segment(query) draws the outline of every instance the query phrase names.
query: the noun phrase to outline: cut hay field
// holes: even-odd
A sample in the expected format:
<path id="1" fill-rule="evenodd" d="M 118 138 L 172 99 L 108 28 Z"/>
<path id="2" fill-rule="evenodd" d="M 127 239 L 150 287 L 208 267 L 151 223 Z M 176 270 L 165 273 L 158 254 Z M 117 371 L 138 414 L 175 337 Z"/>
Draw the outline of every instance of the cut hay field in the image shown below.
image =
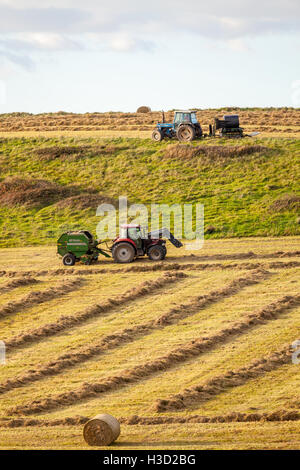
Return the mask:
<path id="1" fill-rule="evenodd" d="M 299 274 L 300 262 L 299 237 L 295 237 L 215 239 L 206 240 L 202 250 L 193 252 L 171 248 L 165 261 L 157 264 L 141 258 L 130 265 L 116 265 L 108 260 L 91 266 L 77 265 L 73 268 L 64 268 L 57 257 L 53 246 L 13 247 L 0 249 L 0 337 L 7 345 L 7 363 L 0 366 L 0 449 L 88 449 L 82 437 L 83 423 L 98 413 L 110 413 L 121 421 L 121 434 L 111 449 L 300 449 L 300 364 L 293 364 L 291 344 L 300 337 L 300 289 Z"/>
<path id="2" fill-rule="evenodd" d="M 38 114 L 22 113 L 0 114 L 0 136 L 37 136 L 42 135 L 47 136 L 68 135 L 114 137 L 120 136 L 125 137 L 138 137 L 147 138 L 157 122 L 161 120 L 161 112 L 135 113 L 114 112 L 75 114 L 61 111 L 56 113 L 48 113 Z M 241 125 L 247 132 L 260 131 L 263 136 L 273 136 L 294 137 L 299 135 L 300 116 L 298 108 L 240 108 L 228 107 L 217 109 L 197 109 L 197 115 L 204 132 L 208 133 L 209 124 L 213 123 L 214 117 L 221 117 L 225 114 L 239 114 Z M 165 111 L 166 122 L 173 122 L 173 111 Z"/>

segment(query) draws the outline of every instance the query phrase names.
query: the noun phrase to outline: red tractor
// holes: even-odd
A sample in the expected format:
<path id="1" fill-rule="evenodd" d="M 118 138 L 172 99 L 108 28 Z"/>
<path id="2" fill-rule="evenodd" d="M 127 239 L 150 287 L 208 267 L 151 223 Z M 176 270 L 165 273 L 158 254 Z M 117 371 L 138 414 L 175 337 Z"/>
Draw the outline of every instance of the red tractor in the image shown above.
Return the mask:
<path id="1" fill-rule="evenodd" d="M 166 246 L 166 240 L 162 239 L 162 237 L 168 238 L 173 245 L 178 248 L 183 247 L 182 243 L 173 236 L 168 229 L 164 228 L 147 233 L 138 225 L 128 224 L 130 225 L 122 225 L 119 237 L 114 240 L 111 248 L 112 256 L 115 262 L 122 263 L 129 263 L 138 257 L 147 255 L 151 260 L 158 261 L 162 260 L 165 258 L 167 251 Z"/>

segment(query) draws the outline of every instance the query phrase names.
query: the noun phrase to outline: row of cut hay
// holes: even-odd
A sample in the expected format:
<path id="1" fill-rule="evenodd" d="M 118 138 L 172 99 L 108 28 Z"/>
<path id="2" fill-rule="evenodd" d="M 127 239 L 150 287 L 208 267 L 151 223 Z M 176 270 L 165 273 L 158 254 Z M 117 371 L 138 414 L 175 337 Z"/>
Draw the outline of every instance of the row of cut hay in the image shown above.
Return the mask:
<path id="1" fill-rule="evenodd" d="M 8 351 L 25 344 L 33 343 L 47 337 L 53 336 L 66 330 L 81 324 L 90 319 L 108 314 L 109 312 L 117 307 L 133 301 L 140 297 L 150 294 L 167 285 L 171 284 L 175 281 L 186 277 L 185 273 L 178 272 L 174 273 L 167 273 L 163 276 L 151 281 L 146 281 L 137 286 L 126 291 L 117 297 L 109 298 L 104 302 L 93 305 L 84 310 L 73 315 L 64 315 L 58 318 L 55 323 L 49 323 L 37 328 L 21 333 L 6 341 L 6 347 Z"/>
<path id="2" fill-rule="evenodd" d="M 152 408 L 157 412 L 172 411 L 180 410 L 193 405 L 205 402 L 211 399 L 229 389 L 243 385 L 249 380 L 260 377 L 266 373 L 286 364 L 291 364 L 291 345 L 287 345 L 268 356 L 261 357 L 260 359 L 254 361 L 249 365 L 234 371 L 231 370 L 226 373 L 208 380 L 203 384 L 194 386 L 185 390 L 181 393 L 176 394 L 167 399 L 158 399 Z"/>
<path id="3" fill-rule="evenodd" d="M 28 371 L 18 377 L 8 380 L 0 385 L 0 394 L 22 386 L 29 383 L 42 379 L 46 376 L 53 376 L 77 364 L 80 364 L 111 349 L 113 349 L 125 343 L 133 342 L 137 337 L 149 334 L 156 329 L 160 329 L 179 320 L 195 314 L 212 304 L 238 293 L 242 289 L 247 286 L 255 284 L 266 278 L 267 273 L 256 273 L 246 277 L 241 277 L 233 281 L 227 286 L 223 288 L 195 298 L 190 302 L 171 309 L 165 314 L 159 316 L 153 320 L 130 328 L 126 328 L 120 331 L 104 337 L 97 343 L 87 347 L 82 347 L 70 353 L 64 354 L 32 371 Z M 174 275 L 174 281 L 179 278 Z"/>
<path id="4" fill-rule="evenodd" d="M 225 254 L 223 253 L 219 253 L 211 255 L 191 255 L 183 257 L 178 257 L 178 260 L 187 258 L 192 257 L 202 261 L 227 260 L 232 260 L 255 259 L 263 259 L 282 258 L 286 258 L 299 257 L 300 253 L 299 249 L 294 251 L 279 251 L 268 253 L 255 253 L 251 251 L 247 252 Z M 174 259 L 174 257 L 171 258 Z"/>
<path id="5" fill-rule="evenodd" d="M 257 413 L 249 413 L 233 412 L 225 415 L 207 416 L 196 415 L 186 416 L 161 416 L 145 417 L 136 415 L 129 417 L 122 417 L 117 420 L 122 424 L 131 426 L 134 425 L 155 425 L 176 424 L 197 423 L 201 424 L 210 423 L 252 422 L 273 422 L 296 421 L 300 420 L 300 413 L 296 411 L 282 409 L 271 412 Z M 42 419 L 17 418 L 11 419 L 5 418 L 0 421 L 0 427 L 4 428 L 35 427 L 75 426 L 83 425 L 89 421 L 90 417 L 80 416 L 60 418 L 50 420 Z"/>
<path id="6" fill-rule="evenodd" d="M 65 295 L 81 286 L 84 280 L 81 278 L 77 278 L 75 279 L 67 280 L 55 286 L 45 290 L 41 291 L 35 291 L 31 292 L 19 300 L 18 301 L 10 302 L 0 308 L 0 319 L 4 318 L 21 310 L 27 309 L 44 302 L 49 301 L 54 299 Z"/>
<path id="7" fill-rule="evenodd" d="M 282 409 L 271 412 L 257 413 L 250 413 L 232 412 L 228 414 L 212 416 L 191 415 L 189 416 L 162 416 L 144 417 L 136 415 L 128 418 L 119 418 L 119 422 L 122 424 L 131 425 L 154 425 L 173 424 L 197 423 L 201 424 L 210 423 L 220 423 L 243 422 L 268 422 L 296 421 L 300 420 L 300 415 L 299 411 Z M 82 417 L 82 420 L 87 418 Z"/>
<path id="8" fill-rule="evenodd" d="M 22 275 L 27 276 L 34 276 L 38 277 L 47 276 L 82 275 L 125 273 L 134 273 L 164 271 L 181 271 L 186 270 L 190 271 L 197 270 L 235 270 L 276 269 L 286 269 L 300 267 L 300 261 L 276 261 L 268 263 L 256 263 L 246 262 L 226 264 L 222 263 L 186 263 L 184 264 L 163 262 L 157 263 L 138 264 L 125 268 L 116 268 L 112 269 L 106 268 L 60 268 L 52 270 L 30 271 L 0 271 L 0 277 L 14 277 Z"/>
<path id="9" fill-rule="evenodd" d="M 38 280 L 32 277 L 28 276 L 24 276 L 18 279 L 15 279 L 4 284 L 0 287 L 0 294 L 6 292 L 16 289 L 16 288 L 35 284 L 39 282 Z"/>

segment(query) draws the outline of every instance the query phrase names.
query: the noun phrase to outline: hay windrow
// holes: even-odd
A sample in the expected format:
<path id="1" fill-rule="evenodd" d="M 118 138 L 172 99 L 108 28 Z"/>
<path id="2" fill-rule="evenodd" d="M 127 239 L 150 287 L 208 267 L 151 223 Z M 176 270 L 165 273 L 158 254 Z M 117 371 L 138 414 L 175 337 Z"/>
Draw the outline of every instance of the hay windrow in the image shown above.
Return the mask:
<path id="1" fill-rule="evenodd" d="M 16 288 L 35 284 L 39 282 L 38 280 L 29 276 L 26 276 L 10 281 L 0 287 L 0 293 L 5 292 L 7 292 L 16 289 Z"/>
<path id="2" fill-rule="evenodd" d="M 243 422 L 271 422 L 294 421 L 300 420 L 300 412 L 282 409 L 273 412 L 255 413 L 250 413 L 232 412 L 228 414 L 212 416 L 191 415 L 189 416 L 155 416 L 151 417 L 133 416 L 126 418 L 119 418 L 120 424 L 131 425 L 152 425 L 196 423 L 202 424 L 209 423 L 220 423 Z"/>
<path id="3" fill-rule="evenodd" d="M 231 370 L 224 374 L 213 378 L 203 383 L 184 390 L 183 392 L 173 395 L 168 399 L 158 399 L 153 408 L 156 412 L 173 411 L 180 410 L 190 406 L 205 402 L 211 399 L 227 390 L 244 384 L 249 380 L 259 377 L 283 365 L 291 363 L 291 346 L 287 345 L 280 350 L 254 361 L 249 365 L 234 371 Z"/>
<path id="4" fill-rule="evenodd" d="M 194 254 L 187 256 L 183 256 L 176 258 L 172 257 L 171 259 L 181 260 L 193 258 L 198 261 L 214 261 L 218 260 L 223 261 L 251 259 L 266 259 L 279 258 L 283 258 L 300 257 L 300 250 L 294 251 L 278 251 L 270 253 L 255 253 L 251 251 L 247 252 L 235 253 L 229 254 L 219 253 L 211 255 L 194 255 Z"/>
<path id="5" fill-rule="evenodd" d="M 225 264 L 223 263 L 200 263 L 196 262 L 180 264 L 181 263 L 171 263 L 167 261 L 156 263 L 151 262 L 146 264 L 140 265 L 139 264 L 125 268 L 116 268 L 112 270 L 105 268 L 78 268 L 63 268 L 35 271 L 8 271 L 4 270 L 0 271 L 0 277 L 6 277 L 11 278 L 21 276 L 33 276 L 37 277 L 48 276 L 81 275 L 108 274 L 133 272 L 182 271 L 186 270 L 190 271 L 197 270 L 244 270 L 267 269 L 282 269 L 300 267 L 300 261 L 278 261 L 267 263 L 257 263 L 247 262 Z M 290 257 L 297 256 L 291 253 Z M 278 256 L 270 256 L 274 258 Z"/>
<path id="6" fill-rule="evenodd" d="M 99 342 L 87 347 L 82 347 L 77 350 L 64 354 L 49 362 L 38 367 L 33 371 L 28 371 L 18 377 L 8 380 L 0 385 L 0 394 L 9 391 L 14 388 L 21 387 L 26 384 L 42 379 L 46 376 L 52 376 L 85 361 L 102 354 L 106 351 L 135 340 L 137 338 L 149 334 L 156 329 L 161 329 L 182 319 L 195 314 L 212 304 L 227 297 L 235 294 L 245 287 L 257 283 L 269 275 L 266 273 L 257 273 L 259 274 L 239 278 L 233 281 L 223 289 L 213 291 L 208 294 L 197 297 L 190 302 L 171 309 L 165 314 L 159 316 L 153 320 L 130 328 L 126 328 L 120 331 L 106 336 Z M 183 277 L 179 273 L 175 273 L 173 282 Z M 236 333 L 236 330 L 227 329 L 226 333 L 232 334 Z M 283 311 L 285 306 L 285 300 L 277 302 L 283 305 Z M 289 308 L 293 302 L 289 301 Z M 274 307 L 277 313 L 279 308 Z M 272 303 L 270 308 L 274 308 Z M 170 281 L 173 277 L 169 277 Z"/>
<path id="7" fill-rule="evenodd" d="M 6 341 L 6 345 L 7 351 L 25 344 L 31 343 L 47 337 L 55 335 L 61 332 L 78 325 L 92 318 L 102 316 L 107 314 L 118 306 L 120 306 L 135 300 L 140 297 L 150 294 L 155 290 L 174 282 L 175 280 L 185 278 L 186 274 L 178 272 L 180 273 L 167 273 L 163 276 L 151 281 L 146 281 L 135 287 L 126 291 L 119 296 L 107 299 L 105 302 L 93 305 L 82 312 L 69 316 L 64 315 L 58 318 L 55 323 L 46 324 L 38 328 L 23 332 L 16 336 Z"/>
<path id="8" fill-rule="evenodd" d="M 193 423 L 197 424 L 216 423 L 247 422 L 272 422 L 295 421 L 300 420 L 300 412 L 292 410 L 281 409 L 272 412 L 254 413 L 250 413 L 232 412 L 228 414 L 212 416 L 193 415 L 187 416 L 159 416 L 147 417 L 135 415 L 128 417 L 121 417 L 117 420 L 122 424 L 130 426 L 146 426 L 151 425 L 178 424 Z M 90 418 L 85 416 L 75 416 L 73 417 L 59 418 L 50 420 L 42 419 L 14 418 L 4 418 L 0 419 L 0 427 L 5 428 L 34 427 L 78 426 L 81 426 L 88 422 Z"/>
<path id="9" fill-rule="evenodd" d="M 27 309 L 44 302 L 49 301 L 54 299 L 65 295 L 81 286 L 83 282 L 83 278 L 75 278 L 77 279 L 68 280 L 55 286 L 45 290 L 41 291 L 35 291 L 31 292 L 22 298 L 18 301 L 8 303 L 0 308 L 0 319 L 4 318 L 21 310 Z"/>

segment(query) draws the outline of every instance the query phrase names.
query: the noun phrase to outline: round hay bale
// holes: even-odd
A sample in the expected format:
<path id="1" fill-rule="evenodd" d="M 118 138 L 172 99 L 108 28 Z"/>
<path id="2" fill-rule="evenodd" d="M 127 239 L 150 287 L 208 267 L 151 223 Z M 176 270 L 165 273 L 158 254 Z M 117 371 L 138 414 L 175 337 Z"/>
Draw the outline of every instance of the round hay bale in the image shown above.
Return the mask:
<path id="1" fill-rule="evenodd" d="M 86 423 L 84 427 L 83 432 L 84 439 L 88 445 L 93 446 L 107 446 L 114 442 L 118 438 L 120 434 L 120 425 L 117 419 L 111 415 L 107 414 L 98 414 L 93 418 Z"/>
<path id="2" fill-rule="evenodd" d="M 137 113 L 149 113 L 151 112 L 151 108 L 147 106 L 141 106 L 137 109 Z"/>

